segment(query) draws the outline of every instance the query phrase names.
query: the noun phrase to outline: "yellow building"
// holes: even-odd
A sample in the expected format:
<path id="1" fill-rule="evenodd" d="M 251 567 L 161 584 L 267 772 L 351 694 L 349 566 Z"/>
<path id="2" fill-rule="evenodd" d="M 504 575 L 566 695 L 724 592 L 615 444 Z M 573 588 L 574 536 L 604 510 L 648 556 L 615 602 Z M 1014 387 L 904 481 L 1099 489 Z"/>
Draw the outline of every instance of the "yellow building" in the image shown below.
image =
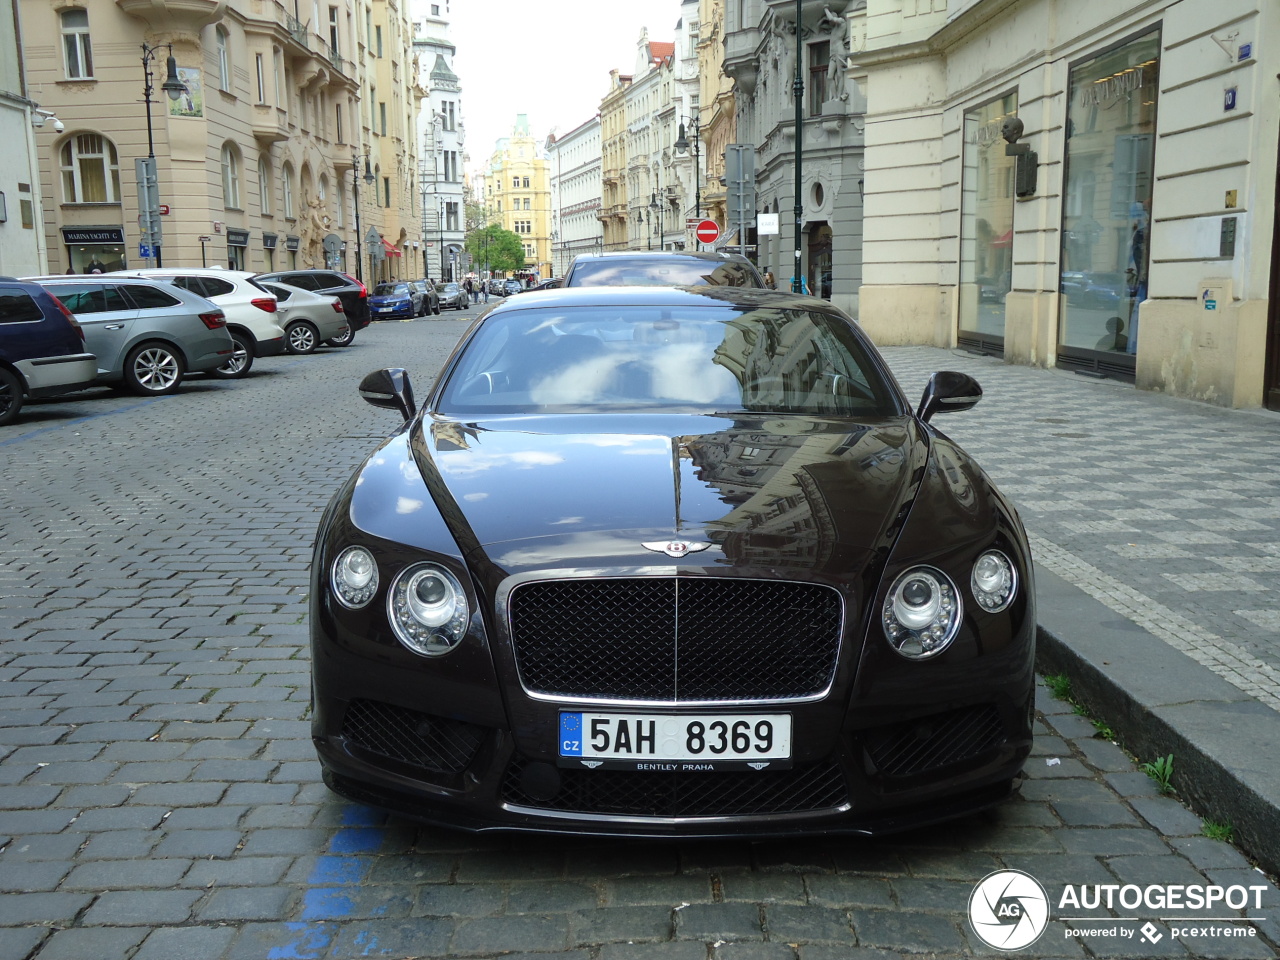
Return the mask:
<path id="1" fill-rule="evenodd" d="M 603 250 L 621 250 L 630 247 L 627 212 L 628 203 L 627 180 L 628 133 L 626 92 L 632 81 L 632 77 L 620 75 L 616 69 L 610 72 L 610 89 L 601 102 L 600 119 L 602 150 L 602 200 L 599 215 L 603 228 Z"/>
<path id="2" fill-rule="evenodd" d="M 416 210 L 416 179 L 397 176 L 403 163 L 375 149 L 372 161 L 392 177 L 393 216 L 384 217 L 376 204 L 381 181 L 352 183 L 353 166 L 361 176 L 371 118 L 359 101 L 375 37 L 372 10 L 393 11 L 389 0 L 314 2 L 301 9 L 277 0 L 186 0 L 164 4 L 141 0 L 74 6 L 55 0 L 21 0 L 25 63 L 31 97 L 57 116 L 63 129 L 50 122 L 36 132 L 50 271 L 137 267 L 160 261 L 166 266 L 221 265 L 254 270 L 333 266 L 357 273 L 355 197 L 358 188 L 363 226 L 389 224 L 389 240 L 400 242 L 404 213 Z M 147 260 L 142 244 L 135 159 L 156 157 L 159 202 L 167 206 L 158 258 Z M 144 106 L 143 44 L 149 50 L 150 108 Z"/>
<path id="3" fill-rule="evenodd" d="M 525 266 L 517 275 L 545 279 L 552 276 L 551 249 L 551 197 L 548 163 L 540 149 L 539 142 L 531 135 L 526 114 L 519 114 L 511 136 L 497 142 L 485 175 L 485 193 L 486 205 L 494 221 L 520 237 L 525 250 Z"/>

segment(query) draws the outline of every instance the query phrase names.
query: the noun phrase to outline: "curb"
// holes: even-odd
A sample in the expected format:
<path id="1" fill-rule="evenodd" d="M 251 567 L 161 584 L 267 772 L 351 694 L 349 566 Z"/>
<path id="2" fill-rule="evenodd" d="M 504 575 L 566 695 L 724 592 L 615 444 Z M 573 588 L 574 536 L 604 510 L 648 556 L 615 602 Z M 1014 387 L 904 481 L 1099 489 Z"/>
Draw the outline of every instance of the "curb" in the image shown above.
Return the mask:
<path id="1" fill-rule="evenodd" d="M 1178 793 L 1198 814 L 1233 825 L 1236 843 L 1272 876 L 1280 874 L 1280 767 L 1276 753 L 1280 738 L 1280 715 L 1192 659 L 1043 567 L 1036 570 L 1038 617 L 1037 671 L 1043 674 L 1065 674 L 1071 679 L 1073 696 L 1095 716 L 1106 720 L 1123 746 L 1137 757 L 1148 760 L 1173 753 L 1175 764 L 1173 781 Z"/>

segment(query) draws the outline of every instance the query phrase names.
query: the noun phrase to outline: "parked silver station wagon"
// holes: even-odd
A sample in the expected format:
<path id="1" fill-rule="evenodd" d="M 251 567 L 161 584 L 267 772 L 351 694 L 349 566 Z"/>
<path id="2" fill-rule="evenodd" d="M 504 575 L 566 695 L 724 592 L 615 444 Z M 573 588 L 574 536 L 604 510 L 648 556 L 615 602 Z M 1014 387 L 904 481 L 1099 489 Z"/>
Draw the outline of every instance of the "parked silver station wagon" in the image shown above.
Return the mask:
<path id="1" fill-rule="evenodd" d="M 117 383 L 138 395 L 161 395 L 176 392 L 187 372 L 209 372 L 228 362 L 236 346 L 227 330 L 224 312 L 208 300 L 168 283 L 114 275 L 97 277 L 66 275 L 33 279 L 60 300 L 83 328 L 87 350 L 97 356 L 99 383 Z"/>

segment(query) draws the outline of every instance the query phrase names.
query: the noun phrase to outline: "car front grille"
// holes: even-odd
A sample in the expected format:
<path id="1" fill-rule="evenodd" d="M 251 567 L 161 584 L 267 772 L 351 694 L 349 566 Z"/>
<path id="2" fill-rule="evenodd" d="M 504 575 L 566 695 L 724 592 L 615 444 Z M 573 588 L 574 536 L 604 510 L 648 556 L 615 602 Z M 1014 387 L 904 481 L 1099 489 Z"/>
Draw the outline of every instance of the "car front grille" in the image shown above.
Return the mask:
<path id="1" fill-rule="evenodd" d="M 835 763 L 822 763 L 784 771 L 706 772 L 642 772 L 568 769 L 560 770 L 560 790 L 548 799 L 530 797 L 522 785 L 523 761 L 517 757 L 508 768 L 503 785 L 504 800 L 514 805 L 563 812 L 611 816 L 648 817 L 695 817 L 758 816 L 831 810 L 849 801 L 845 779 Z"/>
<path id="2" fill-rule="evenodd" d="M 485 737 L 486 729 L 469 723 L 419 712 L 371 700 L 353 700 L 348 707 L 343 721 L 342 734 L 352 745 L 368 752 L 419 768 L 428 773 L 450 777 L 462 772 L 473 760 Z"/>
<path id="3" fill-rule="evenodd" d="M 982 704 L 864 731 L 863 739 L 870 758 L 881 773 L 889 777 L 905 777 L 933 770 L 972 759 L 998 745 L 1006 738 L 998 710 L 993 704 Z"/>
<path id="4" fill-rule="evenodd" d="M 531 693 L 561 697 L 659 702 L 774 701 L 817 697 L 830 686 L 836 665 L 842 620 L 842 599 L 835 589 L 817 584 L 730 578 L 667 577 L 663 578 L 609 578 L 529 582 L 513 589 L 510 602 L 510 626 L 522 685 Z"/>

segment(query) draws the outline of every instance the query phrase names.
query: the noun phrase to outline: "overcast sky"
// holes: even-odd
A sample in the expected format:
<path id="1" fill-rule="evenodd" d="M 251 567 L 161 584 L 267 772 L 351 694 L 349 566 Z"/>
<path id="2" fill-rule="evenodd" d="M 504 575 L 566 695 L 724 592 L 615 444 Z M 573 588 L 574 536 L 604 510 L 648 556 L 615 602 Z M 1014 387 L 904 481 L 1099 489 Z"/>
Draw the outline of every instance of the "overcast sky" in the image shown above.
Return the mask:
<path id="1" fill-rule="evenodd" d="M 601 98 L 608 92 L 609 70 L 616 68 L 625 75 L 633 72 L 640 29 L 647 27 L 651 41 L 674 41 L 681 0 L 543 0 L 539 3 L 518 0 L 454 0 L 450 37 L 457 49 L 453 66 L 461 81 L 469 170 L 480 168 L 492 154 L 496 140 L 509 135 L 519 112 L 528 115 L 533 135 L 543 141 L 549 132 L 567 133 L 597 114 Z"/>

